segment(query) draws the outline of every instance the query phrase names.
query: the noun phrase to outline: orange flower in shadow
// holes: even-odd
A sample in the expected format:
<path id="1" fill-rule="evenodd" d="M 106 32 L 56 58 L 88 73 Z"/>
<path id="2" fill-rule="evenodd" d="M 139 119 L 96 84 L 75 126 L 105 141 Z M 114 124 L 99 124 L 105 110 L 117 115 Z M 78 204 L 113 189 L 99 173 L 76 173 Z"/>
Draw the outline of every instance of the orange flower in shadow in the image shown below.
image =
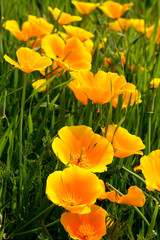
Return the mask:
<path id="1" fill-rule="evenodd" d="M 128 190 L 128 194 L 120 196 L 117 192 L 113 191 L 115 190 L 108 192 L 104 193 L 99 199 L 101 200 L 106 199 L 110 200 L 111 202 L 115 202 L 121 204 L 125 204 L 133 206 L 142 207 L 144 206 L 145 202 L 145 196 L 142 191 L 141 189 L 140 189 L 136 186 L 131 186 Z"/>
<path id="2" fill-rule="evenodd" d="M 26 73 L 29 73 L 37 70 L 41 71 L 45 69 L 47 67 L 51 65 L 52 63 L 51 59 L 45 56 L 42 56 L 38 53 L 33 50 L 30 49 L 25 47 L 22 47 L 18 49 L 17 52 L 16 52 L 19 64 L 6 55 L 4 55 L 5 60 L 16 67 L 17 68 Z"/>
<path id="3" fill-rule="evenodd" d="M 96 3 L 95 5 L 95 3 L 85 2 L 72 1 L 72 3 L 81 14 L 86 15 L 90 13 L 92 11 L 97 7 L 101 4 L 100 3 Z"/>
<path id="4" fill-rule="evenodd" d="M 72 165 L 76 165 L 82 168 L 87 169 L 93 172 L 102 172 L 107 170 L 106 166 L 112 162 L 113 158 L 113 150 L 112 146 L 107 139 L 99 135 L 94 133 L 90 127 L 85 126 L 66 126 L 59 130 L 58 134 L 59 136 L 54 139 L 52 144 L 52 148 L 57 157 L 66 165 L 67 164 Z"/>
<path id="5" fill-rule="evenodd" d="M 83 42 L 89 39 L 94 37 L 94 35 L 90 32 L 89 32 L 82 28 L 69 25 L 65 26 L 63 26 L 65 30 L 70 38 L 73 37 L 77 37 L 75 38 L 81 39 L 79 40 Z"/>
<path id="6" fill-rule="evenodd" d="M 108 214 L 103 208 L 96 205 L 92 205 L 91 208 L 91 212 L 87 214 L 76 214 L 68 212 L 63 213 L 61 216 L 61 220 L 60 220 L 64 228 L 69 234 L 71 238 L 79 240 L 89 239 L 94 240 L 98 240 L 102 238 L 106 233 L 106 227 L 110 224 L 111 227 L 111 221 L 106 224 L 105 219 L 108 215 Z"/>
<path id="7" fill-rule="evenodd" d="M 154 35 L 155 30 L 156 31 L 155 42 L 156 44 L 160 44 L 160 22 L 159 20 L 158 27 L 157 29 L 156 25 L 152 25 L 152 26 L 146 28 L 146 35 L 148 39 L 149 37 L 151 41 Z"/>
<path id="8" fill-rule="evenodd" d="M 61 10 L 57 8 L 52 9 L 51 7 L 48 7 L 49 12 L 50 11 L 56 21 L 58 18 L 58 23 L 61 25 L 68 24 L 75 21 L 80 21 L 83 19 L 79 16 L 73 16 L 67 13 L 63 12 L 61 12 Z"/>
<path id="9" fill-rule="evenodd" d="M 139 166 L 134 168 L 134 171 L 138 170 L 142 170 L 142 172 L 145 178 L 146 182 L 146 188 L 150 191 L 151 191 L 155 190 L 160 191 L 160 150 L 154 150 L 156 151 L 152 151 L 148 156 L 145 156 L 141 157 L 140 161 L 140 165 Z"/>
<path id="10" fill-rule="evenodd" d="M 111 99 L 115 96 L 113 95 L 118 95 L 122 93 L 121 88 L 126 84 L 126 80 L 124 76 L 120 76 L 116 73 L 106 72 L 99 70 L 93 77 L 93 73 L 89 71 L 82 71 L 75 73 L 71 73 L 71 75 L 74 79 L 73 81 L 68 84 L 69 88 L 71 88 L 75 95 L 78 100 L 83 104 L 87 104 L 88 100 L 88 98 L 92 100 L 92 103 L 98 103 L 103 104 L 111 101 Z M 98 80 L 101 79 L 101 81 Z"/>
<path id="11" fill-rule="evenodd" d="M 122 101 L 122 109 L 127 108 L 127 107 L 129 103 L 131 107 L 132 106 L 135 104 L 140 104 L 142 102 L 141 97 L 141 95 L 138 90 L 137 90 L 135 85 L 130 83 L 126 83 L 121 90 L 122 90 L 122 95 L 123 93 L 122 99 L 123 103 Z M 115 95 L 113 98 L 112 103 L 112 105 L 116 108 L 118 103 L 119 97 L 119 95 Z"/>
<path id="12" fill-rule="evenodd" d="M 120 158 L 124 158 L 132 155 L 135 154 L 143 155 L 143 153 L 141 150 L 145 148 L 145 146 L 142 141 L 141 138 L 138 137 L 129 133 L 125 128 L 119 127 L 117 129 L 117 125 L 109 125 L 107 131 L 106 137 L 109 142 L 111 142 L 114 149 L 114 156 Z M 105 128 L 102 128 L 102 132 L 104 136 L 105 133 Z"/>
<path id="13" fill-rule="evenodd" d="M 104 60 L 105 65 L 109 68 L 109 67 L 113 68 L 111 69 L 114 73 L 115 72 L 117 71 L 117 66 L 114 66 L 117 64 L 121 66 L 122 67 L 124 67 L 126 63 L 126 58 L 124 54 L 124 52 L 119 52 L 119 55 L 118 53 L 114 53 L 114 59 L 110 58 L 106 58 L 106 56 Z"/>
<path id="14" fill-rule="evenodd" d="M 129 20 L 130 19 L 120 18 L 119 19 L 113 22 L 108 23 L 108 29 L 111 30 L 112 30 L 123 33 L 123 32 L 128 30 L 130 28 L 131 24 Z"/>
<path id="15" fill-rule="evenodd" d="M 3 26 L 6 30 L 10 31 L 15 37 L 21 41 L 27 41 L 32 35 L 32 31 L 30 23 L 26 21 L 27 22 L 24 22 L 22 26 L 22 30 L 20 30 L 18 23 L 14 20 L 9 20 L 5 22 Z"/>
<path id="16" fill-rule="evenodd" d="M 69 71 L 70 70 L 79 70 L 84 69 L 89 70 L 91 67 L 91 61 L 92 59 L 91 54 L 88 53 L 83 44 L 79 39 L 75 38 L 71 38 L 66 41 L 66 45 L 65 42 L 62 40 L 63 39 L 55 34 L 49 35 L 44 37 L 42 40 L 42 47 L 44 50 L 47 56 L 55 60 L 59 66 Z"/>
<path id="17" fill-rule="evenodd" d="M 105 189 L 104 182 L 97 177 L 96 175 L 85 169 L 80 168 L 76 166 L 72 166 L 72 167 L 67 168 L 62 171 L 56 171 L 49 175 L 47 179 L 46 192 L 48 199 L 50 200 L 55 204 L 61 206 L 69 211 L 73 213 L 85 214 L 91 212 L 91 206 L 95 203 L 97 198 L 101 196 L 104 193 Z"/>
<path id="18" fill-rule="evenodd" d="M 112 1 L 107 1 L 103 3 L 103 6 L 99 6 L 100 9 L 109 17 L 113 19 L 117 19 L 121 17 L 124 13 L 125 12 L 130 9 L 131 6 L 133 6 L 133 3 L 130 3 L 122 5 L 120 3 Z"/>
<path id="19" fill-rule="evenodd" d="M 64 69 L 59 66 L 58 65 L 54 60 L 52 64 L 48 69 L 47 67 L 47 71 L 43 70 L 45 71 L 40 71 L 40 72 L 43 76 L 47 75 L 46 76 L 47 79 L 51 78 L 51 77 L 56 75 L 57 73 L 57 77 L 58 77 L 65 72 L 65 69 Z"/>

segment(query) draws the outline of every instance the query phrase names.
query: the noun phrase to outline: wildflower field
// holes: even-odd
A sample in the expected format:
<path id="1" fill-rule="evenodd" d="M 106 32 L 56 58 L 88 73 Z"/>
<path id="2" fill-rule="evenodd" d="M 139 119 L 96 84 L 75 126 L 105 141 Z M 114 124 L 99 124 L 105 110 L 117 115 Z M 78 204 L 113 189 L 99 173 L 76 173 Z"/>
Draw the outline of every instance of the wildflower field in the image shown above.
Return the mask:
<path id="1" fill-rule="evenodd" d="M 86 240 L 139 240 L 160 239 L 160 107 L 160 0 L 132 0 L 102 1 L 40 0 L 0 0 L 0 138 L 0 239 L 23 240 L 65 240 L 69 239 Z"/>

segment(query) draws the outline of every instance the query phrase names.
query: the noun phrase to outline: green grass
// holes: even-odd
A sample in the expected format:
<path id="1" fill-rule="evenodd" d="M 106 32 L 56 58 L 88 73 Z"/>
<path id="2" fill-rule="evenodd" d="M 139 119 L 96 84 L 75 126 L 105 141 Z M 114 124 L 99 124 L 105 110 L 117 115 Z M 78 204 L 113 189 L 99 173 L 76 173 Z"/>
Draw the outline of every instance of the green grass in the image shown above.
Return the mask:
<path id="1" fill-rule="evenodd" d="M 53 77 L 43 85 L 51 84 L 46 92 L 40 93 L 32 88 L 32 80 L 41 77 L 38 72 L 25 75 L 19 70 L 14 68 L 3 59 L 4 53 L 16 60 L 16 50 L 24 45 L 9 32 L 2 27 L 4 20 L 1 19 L 0 36 L 0 160 L 0 240 L 4 234 L 14 240 L 51 239 L 71 239 L 58 221 L 64 209 L 51 203 L 47 198 L 45 192 L 46 180 L 49 174 L 56 170 L 65 168 L 55 156 L 51 148 L 51 144 L 59 129 L 66 125 L 70 126 L 83 125 L 90 126 L 97 133 L 101 134 L 101 127 L 107 126 L 114 123 L 125 128 L 131 133 L 140 136 L 146 146 L 144 154 L 160 148 L 160 88 L 151 91 L 148 84 L 153 77 L 159 77 L 160 56 L 159 51 L 159 45 L 154 44 L 154 33 L 151 41 L 132 28 L 124 34 L 120 34 L 108 30 L 107 26 L 108 18 L 97 8 L 89 16 L 83 17 L 83 21 L 72 24 L 79 26 L 95 34 L 94 42 L 97 47 L 103 38 L 108 37 L 104 48 L 100 50 L 96 47 L 92 62 L 92 70 L 95 74 L 99 69 L 106 71 L 110 70 L 104 64 L 104 57 L 110 57 L 113 52 L 118 52 L 122 48 L 127 58 L 127 62 L 123 70 L 115 60 L 119 74 L 124 74 L 128 82 L 134 83 L 142 96 L 142 103 L 122 110 L 120 100 L 116 110 L 108 103 L 101 106 L 90 102 L 85 107 L 75 98 L 71 90 L 67 86 L 71 76 L 67 72 L 59 77 Z M 108 166 L 108 171 L 97 176 L 109 183 L 125 195 L 129 186 L 136 185 L 142 189 L 146 196 L 146 202 L 143 208 L 137 209 L 127 205 L 119 205 L 108 201 L 98 202 L 110 215 L 115 223 L 107 230 L 107 234 L 102 239 L 126 240 L 160 239 L 160 216 L 158 211 L 160 196 L 157 191 L 149 192 L 142 181 L 133 174 L 133 167 L 139 165 L 139 156 L 135 155 L 124 159 L 114 158 L 112 164 Z M 50 23 L 54 23 L 53 18 L 48 10 L 48 6 L 59 8 L 74 15 L 80 15 L 70 1 L 45 1 L 41 0 L 25 1 L 19 0 L 5 1 L 1 0 L 1 15 L 5 20 L 14 19 L 21 25 L 30 14 L 40 17 L 44 14 Z M 132 10 L 124 15 L 130 18 L 144 18 L 148 24 L 158 24 L 159 16 L 156 11 L 160 4 L 155 1 L 136 1 Z M 134 73 L 127 67 L 133 64 L 142 66 L 149 71 L 138 70 Z M 59 31 L 62 27 L 55 23 Z M 118 1 L 124 4 L 128 1 Z M 132 172 L 127 171 L 122 165 Z M 143 178 L 142 174 L 137 175 Z M 100 108 L 100 113 L 96 112 Z"/>

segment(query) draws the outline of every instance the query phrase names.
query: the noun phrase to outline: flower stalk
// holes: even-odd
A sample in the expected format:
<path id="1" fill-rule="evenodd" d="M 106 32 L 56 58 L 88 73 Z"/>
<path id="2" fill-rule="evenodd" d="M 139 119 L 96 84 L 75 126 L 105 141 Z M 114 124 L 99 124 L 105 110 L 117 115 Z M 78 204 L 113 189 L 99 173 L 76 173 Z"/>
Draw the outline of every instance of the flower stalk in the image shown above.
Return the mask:
<path id="1" fill-rule="evenodd" d="M 22 157 L 23 153 L 22 149 L 23 143 L 22 137 L 23 135 L 23 120 L 24 112 L 25 100 L 26 90 L 27 74 L 25 74 L 24 77 L 23 89 L 22 93 L 21 106 L 20 117 L 19 134 L 19 208 L 21 213 L 22 211 L 21 212 L 22 208 L 22 204 L 23 188 L 23 161 Z"/>

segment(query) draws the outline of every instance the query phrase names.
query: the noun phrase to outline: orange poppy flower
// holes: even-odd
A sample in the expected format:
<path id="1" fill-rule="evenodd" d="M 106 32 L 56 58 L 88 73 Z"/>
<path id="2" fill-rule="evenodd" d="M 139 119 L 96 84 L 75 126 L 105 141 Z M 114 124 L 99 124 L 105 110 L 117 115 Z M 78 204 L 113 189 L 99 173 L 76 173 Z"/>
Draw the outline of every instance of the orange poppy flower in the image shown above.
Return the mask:
<path id="1" fill-rule="evenodd" d="M 59 66 L 66 69 L 67 70 L 79 70 L 84 69 L 89 70 L 91 67 L 91 61 L 92 59 L 91 54 L 88 53 L 83 44 L 79 39 L 75 38 L 71 38 L 66 41 L 66 45 L 65 42 L 62 40 L 63 39 L 55 34 L 51 35 L 49 35 L 44 37 L 42 40 L 42 47 L 44 50 L 47 56 L 55 60 Z"/>
<path id="2" fill-rule="evenodd" d="M 15 37 L 21 41 L 26 41 L 32 36 L 32 32 L 30 23 L 26 21 L 27 22 L 24 22 L 22 26 L 22 30 L 20 30 L 19 26 L 17 22 L 18 21 L 13 20 L 9 20 L 5 22 L 3 26 L 6 30 L 10 31 Z"/>
<path id="3" fill-rule="evenodd" d="M 133 106 L 134 104 L 138 104 L 142 102 L 141 97 L 141 95 L 138 90 L 137 90 L 135 85 L 130 83 L 126 83 L 121 90 L 122 90 L 123 95 L 122 100 L 123 98 L 122 109 L 127 108 L 127 107 L 130 102 L 130 106 Z M 113 99 L 112 100 L 112 105 L 116 108 L 118 103 L 119 95 L 115 95 Z"/>
<path id="4" fill-rule="evenodd" d="M 50 11 L 56 21 L 58 19 L 58 23 L 61 25 L 68 24 L 75 21 L 80 21 L 83 19 L 79 16 L 73 16 L 67 13 L 63 12 L 61 12 L 61 10 L 57 8 L 52 9 L 51 7 L 48 7 L 49 12 Z M 58 16 L 60 15 L 60 17 Z M 57 18 L 59 17 L 59 19 Z"/>
<path id="5" fill-rule="evenodd" d="M 119 18 L 119 19 L 113 22 L 110 22 L 108 25 L 109 30 L 112 30 L 123 33 L 124 29 L 126 31 L 130 28 L 131 24 L 129 20 L 124 18 Z"/>
<path id="6" fill-rule="evenodd" d="M 95 5 L 95 3 L 85 2 L 72 1 L 72 3 L 81 14 L 86 15 L 90 13 L 92 11 L 97 7 L 101 4 L 100 3 L 96 3 Z"/>
<path id="7" fill-rule="evenodd" d="M 106 166 L 112 162 L 113 158 L 113 150 L 112 146 L 107 139 L 99 135 L 94 133 L 90 127 L 85 126 L 66 126 L 59 130 L 58 134 L 59 136 L 54 139 L 52 144 L 52 148 L 57 157 L 66 165 L 67 164 L 72 165 L 76 165 L 82 168 L 90 170 L 93 172 L 102 172 L 107 170 Z"/>
<path id="8" fill-rule="evenodd" d="M 150 86 L 156 88 L 160 85 L 160 78 L 155 78 L 150 81 Z"/>
<path id="9" fill-rule="evenodd" d="M 80 37 L 78 35 L 78 33 L 77 35 L 75 31 L 75 37 L 79 38 L 83 43 L 84 46 L 88 53 L 89 52 L 91 54 L 93 54 L 93 50 L 94 44 L 92 40 L 87 37 L 89 36 L 85 37 L 81 34 Z M 62 32 L 58 32 L 58 35 L 62 37 L 61 38 L 66 42 L 69 38 L 72 38 L 72 34 L 67 34 Z M 85 33 L 85 31 L 90 34 L 92 33 L 90 33 L 85 30 L 81 28 L 78 29 L 82 29 L 84 32 L 82 33 Z M 83 41 L 81 40 L 85 40 Z"/>
<path id="10" fill-rule="evenodd" d="M 114 190 L 109 192 L 104 193 L 99 199 L 101 200 L 106 199 L 110 200 L 111 202 L 115 202 L 121 204 L 125 204 L 133 206 L 142 207 L 144 206 L 145 202 L 145 196 L 142 191 L 141 189 L 140 189 L 136 186 L 131 186 L 128 190 L 128 194 L 121 196 L 116 192 Z"/>
<path id="11" fill-rule="evenodd" d="M 43 18 L 37 18 L 36 16 L 30 15 L 28 17 L 28 21 L 31 25 L 32 31 L 32 36 L 35 37 L 40 38 L 45 36 L 46 35 L 51 34 L 51 33 L 53 29 L 53 25 L 48 22 Z"/>
<path id="12" fill-rule="evenodd" d="M 84 42 L 86 40 L 94 37 L 94 35 L 90 32 L 87 31 L 82 28 L 69 25 L 65 26 L 63 26 L 65 30 L 70 38 L 73 37 L 79 38 L 80 40 L 80 41 Z"/>
<path id="13" fill-rule="evenodd" d="M 148 156 L 145 156 L 141 157 L 140 161 L 140 165 L 139 166 L 134 168 L 135 172 L 137 170 L 142 170 L 142 172 L 145 178 L 146 182 L 146 187 L 149 191 L 153 191 L 154 190 L 160 191 L 160 150 L 154 150 L 156 151 L 152 151 Z"/>
<path id="14" fill-rule="evenodd" d="M 117 131 L 116 129 L 117 127 L 117 125 L 109 125 L 107 131 L 106 137 L 109 142 L 111 142 L 114 149 L 114 153 L 115 157 L 122 158 L 124 158 L 132 155 L 135 154 L 143 155 L 143 153 L 141 150 L 145 148 L 145 146 L 142 141 L 141 138 L 138 137 L 129 133 L 125 128 L 119 127 L 118 127 Z M 102 128 L 102 132 L 104 136 L 105 133 L 105 128 Z M 115 129 L 116 131 L 115 133 Z"/>
<path id="15" fill-rule="evenodd" d="M 100 9 L 109 17 L 113 19 L 117 19 L 121 17 L 123 14 L 125 12 L 130 9 L 131 6 L 133 6 L 133 3 L 130 3 L 122 5 L 120 3 L 112 1 L 107 1 L 103 3 L 103 6 L 99 6 Z"/>
<path id="16" fill-rule="evenodd" d="M 51 59 L 45 56 L 42 56 L 38 53 L 33 50 L 30 49 L 25 47 L 22 47 L 18 49 L 17 52 L 16 52 L 19 64 L 6 55 L 4 55 L 5 60 L 16 67 L 17 68 L 21 70 L 26 73 L 29 73 L 38 70 L 43 70 L 47 67 L 51 65 L 52 63 Z"/>
<path id="17" fill-rule="evenodd" d="M 96 205 L 92 205 L 91 208 L 91 212 L 87 214 L 76 214 L 68 212 L 63 213 L 61 216 L 61 223 L 65 229 L 69 234 L 71 238 L 79 240 L 90 239 L 94 240 L 98 240 L 102 238 L 106 233 L 106 227 L 105 218 L 106 218 L 108 214 L 103 208 Z"/>
<path id="18" fill-rule="evenodd" d="M 114 95 L 114 94 L 118 95 L 122 93 L 121 89 L 126 83 L 125 77 L 121 75 L 120 77 L 117 73 L 106 72 L 99 70 L 93 77 L 93 73 L 89 71 L 82 71 L 75 73 L 71 73 L 71 75 L 74 79 L 73 81 L 68 84 L 69 88 L 71 88 L 75 95 L 78 100 L 83 104 L 87 104 L 88 100 L 88 98 L 92 100 L 92 103 L 98 103 L 103 104 L 109 102 L 110 102 Z M 98 80 L 101 79 L 101 81 Z"/>
<path id="19" fill-rule="evenodd" d="M 74 165 L 74 166 L 67 168 L 62 171 L 56 171 L 49 175 L 47 179 L 46 192 L 48 199 L 52 201 L 55 204 L 61 206 L 69 211 L 73 213 L 85 214 L 90 212 L 91 210 L 91 205 L 92 205 L 96 202 L 97 198 L 101 196 L 104 192 L 105 187 L 104 186 L 104 182 L 101 180 L 94 174 L 87 170 Z"/>

